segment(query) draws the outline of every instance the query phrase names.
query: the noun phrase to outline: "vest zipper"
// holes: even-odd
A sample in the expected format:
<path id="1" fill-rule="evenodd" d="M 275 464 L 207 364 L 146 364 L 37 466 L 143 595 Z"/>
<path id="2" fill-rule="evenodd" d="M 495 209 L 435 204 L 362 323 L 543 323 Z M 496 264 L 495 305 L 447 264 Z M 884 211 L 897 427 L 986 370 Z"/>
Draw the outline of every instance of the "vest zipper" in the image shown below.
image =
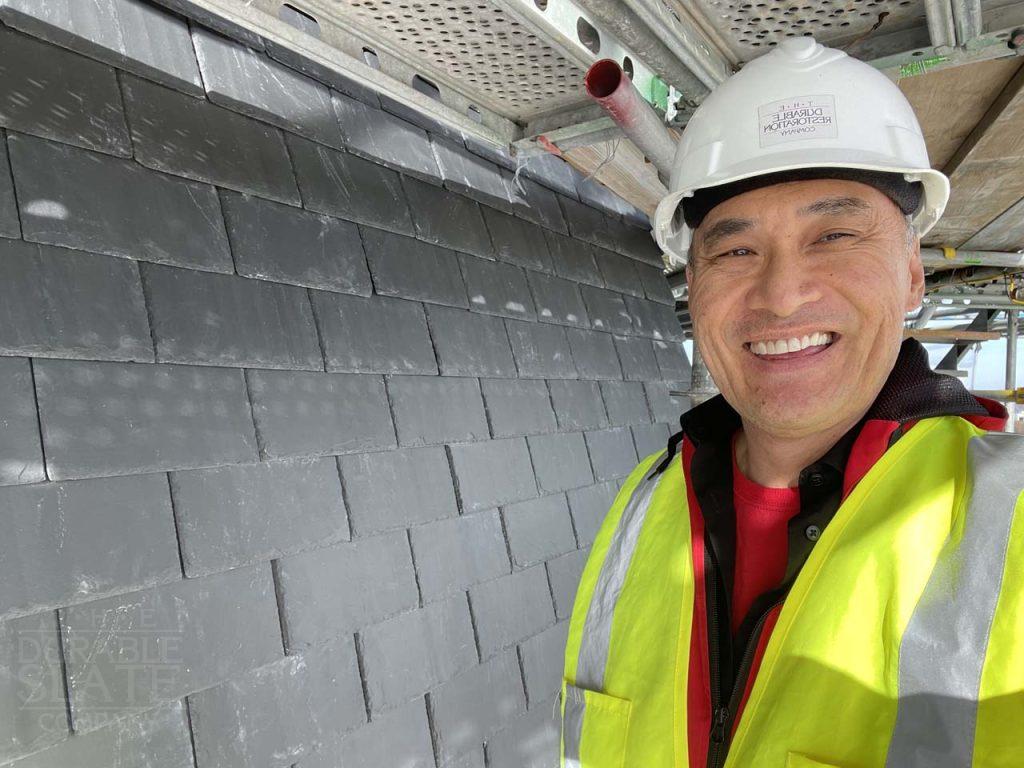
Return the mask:
<path id="1" fill-rule="evenodd" d="M 731 735 L 739 708 L 740 700 L 746 687 L 747 680 L 765 623 L 768 617 L 784 601 L 780 600 L 767 608 L 757 621 L 746 646 L 728 701 L 722 703 L 720 687 L 719 651 L 717 647 L 709 648 L 709 672 L 713 715 L 707 764 L 708 768 L 722 768 L 727 758 Z M 707 592 L 708 623 L 711 637 L 717 637 L 717 603 L 713 612 L 711 608 L 717 596 L 715 579 L 710 579 Z"/>
<path id="2" fill-rule="evenodd" d="M 725 710 L 729 718 L 725 729 L 727 734 L 731 734 L 735 724 L 735 719 L 738 714 L 740 701 L 745 690 L 753 662 L 767 618 L 784 601 L 780 600 L 766 609 L 762 614 L 755 625 L 745 650 L 733 689 L 731 693 L 729 703 Z"/>
<path id="3" fill-rule="evenodd" d="M 729 719 L 729 711 L 722 701 L 721 662 L 721 650 L 719 646 L 718 567 L 712 552 L 710 542 L 705 540 L 705 607 L 708 626 L 709 658 L 709 677 L 712 712 L 712 723 L 707 760 L 707 768 L 718 768 L 723 760 L 725 752 L 726 733 L 725 726 Z"/>

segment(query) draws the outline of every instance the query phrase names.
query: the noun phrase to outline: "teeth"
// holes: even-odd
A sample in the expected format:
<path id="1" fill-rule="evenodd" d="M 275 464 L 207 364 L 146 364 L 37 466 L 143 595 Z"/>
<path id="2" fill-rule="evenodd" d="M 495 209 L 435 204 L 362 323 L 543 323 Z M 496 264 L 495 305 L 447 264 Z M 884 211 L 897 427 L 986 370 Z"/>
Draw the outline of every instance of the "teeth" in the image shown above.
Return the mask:
<path id="1" fill-rule="evenodd" d="M 750 350 L 757 355 L 774 355 L 800 351 L 809 347 L 826 345 L 832 343 L 832 334 L 825 332 L 817 332 L 798 338 L 781 339 L 777 340 L 750 342 Z"/>

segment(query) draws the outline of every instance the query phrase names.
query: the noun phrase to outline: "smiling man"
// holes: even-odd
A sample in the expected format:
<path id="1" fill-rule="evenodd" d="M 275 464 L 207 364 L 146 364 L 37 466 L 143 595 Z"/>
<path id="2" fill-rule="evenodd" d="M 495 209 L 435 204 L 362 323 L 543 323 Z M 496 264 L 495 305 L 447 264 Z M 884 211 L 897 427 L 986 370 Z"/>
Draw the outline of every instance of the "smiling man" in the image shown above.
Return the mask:
<path id="1" fill-rule="evenodd" d="M 696 342 L 722 394 L 685 413 L 665 452 L 647 458 L 626 481 L 596 540 L 578 590 L 567 643 L 563 700 L 563 765 L 586 768 L 870 768 L 994 768 L 1024 765 L 1024 440 L 1001 433 L 1007 413 L 998 404 L 973 397 L 957 380 L 931 372 L 923 347 L 902 337 L 905 313 L 919 306 L 925 288 L 919 239 L 938 219 L 948 197 L 948 180 L 930 167 L 919 125 L 898 88 L 867 65 L 803 38 L 785 42 L 719 87 L 692 117 L 677 153 L 671 193 L 659 207 L 654 229 L 663 248 L 685 259 Z"/>

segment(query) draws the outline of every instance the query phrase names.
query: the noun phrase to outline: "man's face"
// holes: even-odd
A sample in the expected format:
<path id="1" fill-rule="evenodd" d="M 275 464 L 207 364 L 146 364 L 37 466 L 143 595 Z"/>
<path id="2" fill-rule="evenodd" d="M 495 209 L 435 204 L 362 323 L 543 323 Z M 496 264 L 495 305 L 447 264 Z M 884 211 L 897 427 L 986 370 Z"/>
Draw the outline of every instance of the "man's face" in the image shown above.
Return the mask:
<path id="1" fill-rule="evenodd" d="M 910 236 L 902 212 L 883 194 L 869 185 L 848 181 L 813 179 L 765 187 L 729 199 L 711 210 L 694 234 L 687 271 L 691 309 L 697 342 L 711 374 L 725 397 L 747 422 L 776 437 L 801 437 L 855 422 L 868 409 L 891 371 L 901 345 L 904 314 L 920 305 L 924 282 L 918 241 Z"/>

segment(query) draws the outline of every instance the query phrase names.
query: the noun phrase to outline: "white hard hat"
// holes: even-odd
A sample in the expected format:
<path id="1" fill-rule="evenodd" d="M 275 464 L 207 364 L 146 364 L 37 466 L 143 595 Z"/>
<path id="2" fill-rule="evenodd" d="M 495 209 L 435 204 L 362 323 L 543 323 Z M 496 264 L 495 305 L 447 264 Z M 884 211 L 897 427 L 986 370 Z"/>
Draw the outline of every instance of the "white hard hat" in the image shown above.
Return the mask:
<path id="1" fill-rule="evenodd" d="M 685 264 L 692 234 L 678 211 L 681 201 L 699 190 L 768 174 L 806 168 L 839 168 L 900 174 L 909 182 L 920 182 L 924 190 L 918 209 L 911 214 L 916 233 L 923 236 L 940 218 L 950 195 L 947 176 L 930 167 L 924 138 L 912 108 L 898 87 L 878 70 L 835 49 L 826 48 L 809 37 L 787 39 L 769 53 L 753 61 L 714 90 L 690 118 L 676 151 L 668 195 L 658 204 L 653 223 L 656 240 L 666 255 Z"/>

